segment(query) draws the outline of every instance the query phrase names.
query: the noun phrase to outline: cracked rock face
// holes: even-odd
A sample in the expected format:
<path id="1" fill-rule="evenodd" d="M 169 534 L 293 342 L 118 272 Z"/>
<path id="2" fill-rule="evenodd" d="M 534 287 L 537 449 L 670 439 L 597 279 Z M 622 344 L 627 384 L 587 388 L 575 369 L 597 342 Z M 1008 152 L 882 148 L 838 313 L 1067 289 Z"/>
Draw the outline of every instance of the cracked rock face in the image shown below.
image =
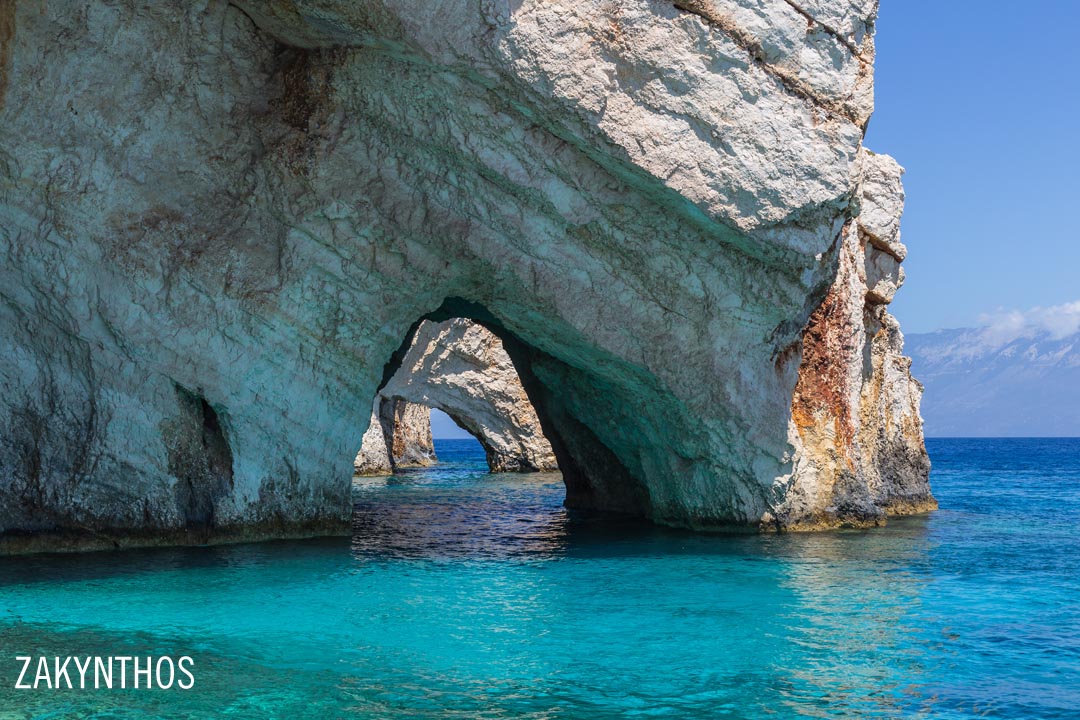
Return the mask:
<path id="1" fill-rule="evenodd" d="M 840 240 L 838 274 L 824 301 L 811 316 L 802 337 L 802 358 L 792 408 L 792 444 L 795 448 L 794 469 L 784 500 L 766 519 L 784 527 L 813 529 L 851 523 L 850 517 L 870 522 L 885 515 L 923 512 L 937 508 L 928 486 L 929 460 L 924 447 L 919 405 L 923 388 L 910 376 L 910 358 L 903 357 L 903 338 L 898 323 L 885 309 L 903 279 L 902 269 L 890 278 L 881 274 L 882 257 L 889 260 L 887 267 L 897 268 L 907 251 L 899 240 L 899 217 L 903 210 L 902 169 L 892 158 L 863 151 L 856 198 L 858 216 L 845 226 Z"/>
<path id="2" fill-rule="evenodd" d="M 559 469 L 554 453 L 542 430 L 538 416 L 520 382 L 517 371 L 498 337 L 477 323 L 459 318 L 437 323 L 426 321 L 419 327 L 399 369 L 380 391 L 381 401 L 441 409 L 480 441 L 485 450 L 491 472 L 552 471 Z M 355 465 L 368 474 L 403 465 L 398 454 L 390 457 L 384 440 L 369 429 Z M 420 439 L 416 452 L 424 454 L 430 446 L 430 413 L 424 416 L 427 446 L 422 429 L 406 432 Z M 399 433 L 395 424 L 381 426 L 380 436 Z"/>
<path id="3" fill-rule="evenodd" d="M 437 462 L 432 436 L 429 407 L 396 398 L 387 398 L 380 394 L 375 399 L 369 426 L 363 436 L 361 448 L 354 461 L 354 473 L 362 475 L 386 475 L 399 469 L 432 466 Z"/>
<path id="4" fill-rule="evenodd" d="M 437 8 L 412 0 L 161 3 L 5 1 L 0 4 L 0 526 L 10 547 L 205 541 L 345 531 L 350 511 L 349 479 L 371 398 L 403 361 L 406 337 L 419 319 L 473 318 L 499 337 L 518 370 L 566 481 L 568 505 L 626 512 L 688 527 L 822 527 L 879 523 L 886 514 L 932 507 L 918 411 L 919 387 L 909 376 L 896 323 L 883 309 L 901 282 L 899 167 L 860 148 L 872 101 L 874 0 L 660 2 L 449 0 Z"/>

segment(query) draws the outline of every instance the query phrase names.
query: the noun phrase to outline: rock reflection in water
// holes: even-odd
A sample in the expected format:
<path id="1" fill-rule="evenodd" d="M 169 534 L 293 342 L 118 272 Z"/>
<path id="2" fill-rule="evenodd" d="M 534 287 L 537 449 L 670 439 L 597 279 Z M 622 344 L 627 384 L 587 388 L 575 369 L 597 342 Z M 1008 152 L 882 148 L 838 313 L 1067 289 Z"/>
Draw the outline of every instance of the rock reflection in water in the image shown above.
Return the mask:
<path id="1" fill-rule="evenodd" d="M 787 537 L 774 544 L 773 559 L 783 559 L 781 583 L 792 592 L 794 601 L 783 610 L 781 633 L 788 638 L 804 662 L 788 668 L 790 687 L 783 694 L 783 704 L 791 714 L 807 714 L 808 702 L 817 697 L 822 717 L 848 713 L 852 716 L 893 716 L 919 710 L 920 685 L 925 672 L 923 642 L 915 623 L 929 580 L 911 569 L 926 564 L 928 544 L 926 517 L 897 522 L 905 527 L 903 533 L 866 531 Z"/>
<path id="2" fill-rule="evenodd" d="M 567 511 L 551 501 L 562 494 L 549 491 L 563 482 L 558 473 L 519 475 L 486 475 L 466 483 L 431 481 L 438 471 L 424 469 L 387 478 L 365 478 L 354 481 L 353 552 L 359 556 L 391 558 L 411 557 L 433 559 L 462 556 L 495 558 L 521 554 L 554 555 L 565 550 L 568 518 Z"/>

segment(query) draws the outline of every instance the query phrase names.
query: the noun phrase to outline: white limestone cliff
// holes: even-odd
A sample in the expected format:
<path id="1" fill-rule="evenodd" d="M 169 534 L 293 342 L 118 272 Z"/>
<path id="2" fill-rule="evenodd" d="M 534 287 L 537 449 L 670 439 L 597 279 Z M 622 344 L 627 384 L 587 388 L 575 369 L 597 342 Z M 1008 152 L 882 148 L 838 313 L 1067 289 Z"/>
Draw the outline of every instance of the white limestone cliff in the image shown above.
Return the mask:
<path id="1" fill-rule="evenodd" d="M 373 408 L 368 426 L 362 437 L 361 448 L 355 457 L 353 465 L 355 474 L 376 476 L 392 474 L 394 470 L 393 462 L 386 439 L 386 430 L 380 421 L 379 411 L 383 398 L 377 396 L 373 404 Z"/>
<path id="2" fill-rule="evenodd" d="M 348 531 L 352 464 L 375 392 L 401 364 L 410 330 L 421 319 L 473 318 L 498 335 L 517 368 L 567 483 L 567 505 L 626 512 L 688 527 L 824 527 L 876 524 L 887 514 L 932 507 L 915 384 L 902 358 L 899 329 L 883 308 L 901 282 L 896 171 L 860 148 L 872 104 L 874 0 L 553 1 L 450 0 L 435 7 L 415 0 L 210 0 L 193 4 L 6 0 L 0 6 L 0 530 L 10 549 L 211 541 Z"/>

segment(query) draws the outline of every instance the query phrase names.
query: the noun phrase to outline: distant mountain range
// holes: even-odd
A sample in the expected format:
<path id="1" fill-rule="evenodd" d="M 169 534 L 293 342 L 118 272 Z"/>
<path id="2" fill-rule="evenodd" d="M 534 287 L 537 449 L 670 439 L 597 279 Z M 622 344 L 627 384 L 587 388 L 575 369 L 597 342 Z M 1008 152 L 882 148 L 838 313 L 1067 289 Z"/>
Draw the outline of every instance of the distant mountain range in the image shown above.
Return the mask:
<path id="1" fill-rule="evenodd" d="M 926 387 L 922 407 L 926 435 L 930 437 L 1027 436 L 1080 436 L 1080 331 L 1063 336 L 1045 329 L 1029 328 L 1020 333 L 1002 333 L 993 328 L 967 328 L 906 335 L 905 352 L 913 358 L 912 372 Z"/>

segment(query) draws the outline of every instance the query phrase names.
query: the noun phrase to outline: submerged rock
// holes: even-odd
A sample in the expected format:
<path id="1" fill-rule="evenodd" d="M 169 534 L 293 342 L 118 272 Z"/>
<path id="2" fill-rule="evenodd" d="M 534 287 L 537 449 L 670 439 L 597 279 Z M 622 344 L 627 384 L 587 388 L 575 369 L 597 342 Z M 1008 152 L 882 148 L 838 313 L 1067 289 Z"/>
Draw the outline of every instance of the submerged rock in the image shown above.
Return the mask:
<path id="1" fill-rule="evenodd" d="M 439 5 L 439 22 L 416 0 L 153 3 L 136 1 L 0 3 L 0 532 L 45 546 L 204 541 L 348 531 L 351 467 L 375 392 L 400 366 L 417 321 L 470 317 L 498 335 L 517 368 L 563 474 L 570 506 L 627 512 L 690 527 L 822 527 L 875 524 L 888 514 L 932 507 L 918 408 L 920 387 L 909 376 L 898 327 L 883 309 L 900 283 L 899 168 L 860 149 L 871 107 L 875 0 L 656 2 L 455 2 Z"/>

